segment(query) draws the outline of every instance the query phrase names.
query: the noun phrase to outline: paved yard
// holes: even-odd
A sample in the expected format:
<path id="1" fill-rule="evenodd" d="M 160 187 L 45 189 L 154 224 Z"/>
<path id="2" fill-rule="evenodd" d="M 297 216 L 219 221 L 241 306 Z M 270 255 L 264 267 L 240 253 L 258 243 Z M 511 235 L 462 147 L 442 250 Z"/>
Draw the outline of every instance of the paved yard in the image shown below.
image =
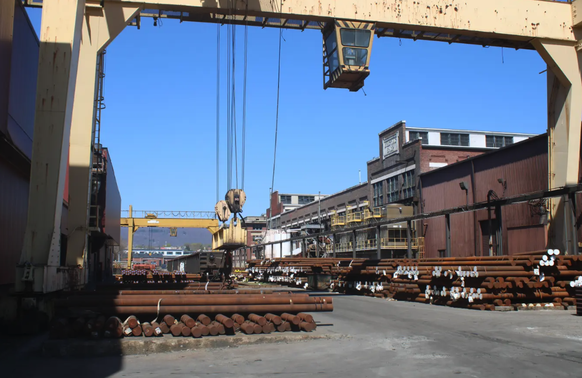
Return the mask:
<path id="1" fill-rule="evenodd" d="M 582 377 L 582 318 L 565 311 L 484 312 L 362 297 L 334 296 L 334 313 L 316 314 L 316 320 L 321 323 L 316 333 L 329 335 L 330 339 L 324 339 L 264 344 L 147 355 L 89 358 L 36 358 L 33 346 L 21 345 L 17 351 L 3 355 L 10 377 L 173 377 L 269 377 L 273 376 L 296 377 L 488 377 Z"/>

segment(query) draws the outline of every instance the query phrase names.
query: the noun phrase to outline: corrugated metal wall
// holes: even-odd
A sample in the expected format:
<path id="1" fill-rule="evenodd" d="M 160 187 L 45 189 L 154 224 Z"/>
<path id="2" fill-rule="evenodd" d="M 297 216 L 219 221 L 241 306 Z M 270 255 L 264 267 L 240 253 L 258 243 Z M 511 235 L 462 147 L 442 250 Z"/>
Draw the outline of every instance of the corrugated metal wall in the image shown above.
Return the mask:
<path id="1" fill-rule="evenodd" d="M 116 242 L 116 246 L 120 244 L 121 240 L 120 234 L 121 230 L 120 224 L 121 212 L 121 198 L 114 171 L 110 155 L 108 150 L 104 148 L 104 155 L 107 160 L 106 171 L 106 192 L 105 215 L 104 213 L 105 221 L 104 232 Z"/>
<path id="2" fill-rule="evenodd" d="M 3 11 L 13 7 L 7 3 L 15 0 L 2 0 L 0 16 L 0 24 L 7 26 L 14 22 L 12 30 L 8 27 L 1 27 L 0 54 L 3 58 L 10 57 L 10 60 L 0 59 L 0 68 L 2 72 L 0 78 L 0 98 L 2 110 L 0 124 L 0 285 L 13 283 L 15 276 L 15 266 L 19 260 L 25 233 L 28 202 L 30 163 L 34 118 L 38 56 L 38 40 L 21 2 L 16 1 L 13 14 Z"/>
<path id="3" fill-rule="evenodd" d="M 429 212 L 466 205 L 465 193 L 458 184 L 464 180 L 469 190 L 469 203 L 486 201 L 488 191 L 493 190 L 499 197 L 515 195 L 547 189 L 547 135 L 542 135 L 513 146 L 479 156 L 421 175 L 423 212 Z M 529 204 L 517 204 L 502 208 L 503 242 L 503 254 L 511 254 L 545 248 L 545 227 L 540 224 L 540 216 L 531 212 Z M 488 220 L 487 210 L 474 213 L 451 214 L 451 256 L 487 255 L 488 251 L 484 246 L 482 224 Z M 424 220 L 425 252 L 426 257 L 437 257 L 446 247 L 445 232 L 445 217 Z M 497 179 L 504 179 L 507 183 L 506 193 Z M 474 181 L 475 188 L 471 187 Z"/>

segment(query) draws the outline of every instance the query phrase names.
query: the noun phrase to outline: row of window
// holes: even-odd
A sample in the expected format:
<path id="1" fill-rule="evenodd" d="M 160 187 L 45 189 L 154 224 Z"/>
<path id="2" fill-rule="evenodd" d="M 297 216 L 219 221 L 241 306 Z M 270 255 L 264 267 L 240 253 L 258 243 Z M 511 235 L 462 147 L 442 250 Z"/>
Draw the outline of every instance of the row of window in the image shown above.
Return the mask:
<path id="1" fill-rule="evenodd" d="M 314 196 L 298 196 L 298 203 L 301 204 L 307 204 L 312 202 L 316 200 Z M 280 198 L 280 202 L 283 204 L 291 204 L 292 200 L 291 195 L 281 195 Z"/>
<path id="2" fill-rule="evenodd" d="M 440 133 L 440 145 L 459 146 L 470 146 L 469 138 L 469 134 L 463 133 Z M 498 148 L 513 144 L 513 137 L 509 136 L 486 135 L 486 147 L 494 147 Z M 428 144 L 428 132 L 416 131 L 409 131 L 409 141 L 420 139 L 422 144 Z"/>
<path id="3" fill-rule="evenodd" d="M 386 188 L 386 204 L 400 200 L 399 176 L 394 176 L 386 180 L 387 187 Z M 412 170 L 402 174 L 402 198 L 406 198 L 413 197 L 416 184 L 415 181 L 414 171 Z M 382 181 L 377 183 L 373 184 L 373 206 L 376 207 L 384 205 L 383 188 L 384 181 Z"/>

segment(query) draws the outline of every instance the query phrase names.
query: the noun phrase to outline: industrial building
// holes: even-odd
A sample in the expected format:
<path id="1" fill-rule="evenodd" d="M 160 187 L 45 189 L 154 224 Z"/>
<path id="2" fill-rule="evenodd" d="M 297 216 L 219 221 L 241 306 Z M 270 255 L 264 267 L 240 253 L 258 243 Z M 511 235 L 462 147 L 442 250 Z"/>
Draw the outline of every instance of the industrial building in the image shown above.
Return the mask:
<path id="1" fill-rule="evenodd" d="M 527 152 L 539 155 L 538 160 L 525 162 L 540 174 L 531 183 L 515 188 L 515 193 L 523 193 L 525 189 L 540 190 L 545 188 L 540 184 L 547 175 L 547 147 L 543 150 L 543 136 L 537 137 L 533 134 L 407 127 L 405 121 L 401 121 L 378 133 L 378 145 L 379 157 L 367 162 L 367 182 L 352 187 L 307 205 L 275 215 L 273 225 L 281 224 L 283 230 L 305 231 L 315 225 L 321 224 L 322 229 L 341 229 L 342 226 L 368 223 L 373 224 L 375 219 L 397 218 L 447 208 L 449 204 L 433 198 L 429 201 L 423 196 L 427 179 L 447 177 L 464 162 L 468 164 L 483 155 L 482 161 L 509 164 L 512 160 L 521 161 L 520 156 Z M 417 221 L 410 223 L 412 250 L 422 255 L 426 250 L 431 256 L 443 255 L 442 248 L 436 247 L 438 226 L 427 227 L 429 223 L 442 221 L 436 219 L 423 222 Z M 336 253 L 352 254 L 354 237 L 359 256 L 376 256 L 375 229 L 371 227 L 356 234 L 337 232 Z M 407 247 L 407 223 L 381 227 L 382 255 L 397 256 L 404 253 Z M 465 256 L 465 245 L 455 243 L 455 247 L 464 252 L 449 251 L 451 256 Z M 458 201 L 466 199 L 457 184 L 456 192 L 447 192 Z M 273 208 L 281 208 L 280 196 L 275 192 L 271 199 Z M 467 233 L 454 231 L 459 236 Z M 545 163 L 545 172 L 540 168 Z M 521 170 L 519 174 L 525 174 L 526 170 Z M 542 245 L 531 241 L 532 245 Z"/>

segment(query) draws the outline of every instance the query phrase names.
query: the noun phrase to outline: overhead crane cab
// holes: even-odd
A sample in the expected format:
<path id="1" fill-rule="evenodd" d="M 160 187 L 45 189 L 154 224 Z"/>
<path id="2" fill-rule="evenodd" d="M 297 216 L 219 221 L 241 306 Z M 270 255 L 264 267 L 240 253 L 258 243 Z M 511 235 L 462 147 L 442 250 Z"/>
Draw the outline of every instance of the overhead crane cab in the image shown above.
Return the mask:
<path id="1" fill-rule="evenodd" d="M 374 31 L 374 24 L 370 23 L 363 23 L 337 20 L 327 24 L 322 31 L 323 33 L 323 58 L 324 90 L 330 87 L 335 88 L 346 88 L 352 91 L 357 91 L 364 86 L 364 81 L 370 73 L 369 66 Z"/>

